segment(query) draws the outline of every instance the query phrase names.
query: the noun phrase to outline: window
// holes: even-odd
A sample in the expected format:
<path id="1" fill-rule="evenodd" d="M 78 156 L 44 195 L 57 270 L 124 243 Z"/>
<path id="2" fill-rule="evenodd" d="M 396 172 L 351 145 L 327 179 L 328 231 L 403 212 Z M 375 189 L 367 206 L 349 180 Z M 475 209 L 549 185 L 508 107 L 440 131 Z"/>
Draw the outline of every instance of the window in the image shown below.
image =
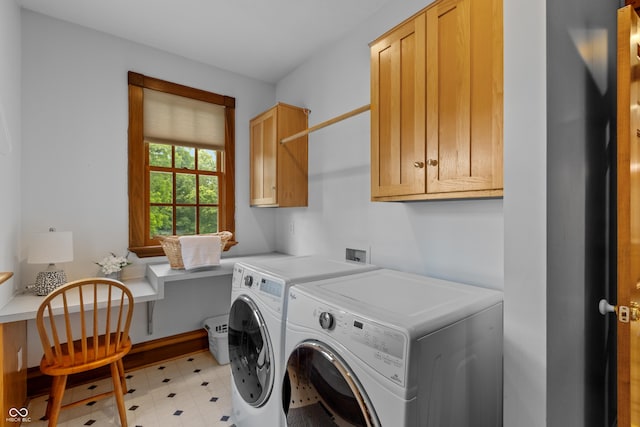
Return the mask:
<path id="1" fill-rule="evenodd" d="M 223 152 L 184 146 L 153 143 L 148 141 L 145 145 L 148 151 L 149 175 L 149 236 L 166 235 L 188 235 L 218 232 L 219 182 L 221 175 L 218 169 L 218 158 L 222 156 Z"/>
<path id="2" fill-rule="evenodd" d="M 187 235 L 208 233 L 225 230 L 235 233 L 234 154 L 235 99 L 134 73 L 129 73 L 129 249 L 140 257 L 165 255 L 155 236 L 162 235 Z M 237 242 L 229 241 L 226 249 Z"/>

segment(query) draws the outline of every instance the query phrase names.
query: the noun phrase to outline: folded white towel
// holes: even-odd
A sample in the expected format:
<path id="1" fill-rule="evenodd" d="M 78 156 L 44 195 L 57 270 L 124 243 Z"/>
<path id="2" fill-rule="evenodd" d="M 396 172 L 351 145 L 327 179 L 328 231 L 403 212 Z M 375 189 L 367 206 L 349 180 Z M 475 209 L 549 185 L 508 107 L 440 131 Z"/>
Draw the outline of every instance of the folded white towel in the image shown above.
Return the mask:
<path id="1" fill-rule="evenodd" d="M 220 265 L 221 245 L 221 240 L 219 236 L 209 235 L 199 235 L 197 236 L 183 236 L 179 237 L 181 248 L 181 253 L 184 266 L 186 270 L 204 267 Z"/>

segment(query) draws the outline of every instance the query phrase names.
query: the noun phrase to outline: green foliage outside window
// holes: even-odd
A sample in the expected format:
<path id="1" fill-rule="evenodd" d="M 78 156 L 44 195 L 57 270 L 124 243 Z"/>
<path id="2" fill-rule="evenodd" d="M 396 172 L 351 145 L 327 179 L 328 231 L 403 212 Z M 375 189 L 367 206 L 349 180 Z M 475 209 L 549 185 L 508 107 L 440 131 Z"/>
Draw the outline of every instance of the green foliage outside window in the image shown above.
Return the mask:
<path id="1" fill-rule="evenodd" d="M 149 212 L 150 236 L 174 234 L 174 221 L 176 234 L 185 235 L 218 232 L 219 177 L 217 167 L 217 151 L 165 144 L 149 143 L 149 193 L 150 207 Z"/>

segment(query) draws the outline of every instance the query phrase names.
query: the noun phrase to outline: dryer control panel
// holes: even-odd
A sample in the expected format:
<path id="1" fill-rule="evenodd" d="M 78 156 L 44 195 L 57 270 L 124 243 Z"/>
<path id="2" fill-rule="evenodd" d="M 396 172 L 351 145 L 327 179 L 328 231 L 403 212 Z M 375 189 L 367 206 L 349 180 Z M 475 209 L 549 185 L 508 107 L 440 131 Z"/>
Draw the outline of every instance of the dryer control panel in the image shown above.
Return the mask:
<path id="1" fill-rule="evenodd" d="M 325 306 L 318 306 L 315 311 L 320 327 L 328 331 L 357 356 L 398 385 L 405 386 L 405 355 L 407 339 L 402 332 L 376 322 L 362 318 L 354 314 L 330 308 Z M 323 316 L 333 318 L 333 333 L 322 327 Z"/>
<path id="2" fill-rule="evenodd" d="M 297 325 L 311 328 L 338 342 L 365 363 L 398 385 L 404 387 L 406 383 L 408 339 L 405 333 L 400 330 L 337 308 L 327 304 L 296 297 L 293 289 L 290 293 L 288 313 L 288 321 Z M 331 345 L 331 341 L 327 339 L 326 344 Z"/>

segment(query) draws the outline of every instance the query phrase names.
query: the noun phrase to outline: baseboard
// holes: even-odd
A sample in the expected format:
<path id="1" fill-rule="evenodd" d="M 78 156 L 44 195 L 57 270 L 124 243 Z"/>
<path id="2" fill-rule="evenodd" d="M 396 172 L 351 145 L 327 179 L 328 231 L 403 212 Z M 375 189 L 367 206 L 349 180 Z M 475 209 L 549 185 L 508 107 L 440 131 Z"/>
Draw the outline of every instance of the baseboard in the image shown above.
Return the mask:
<path id="1" fill-rule="evenodd" d="M 205 329 L 198 330 L 149 341 L 133 345 L 131 350 L 123 360 L 125 371 L 135 370 L 167 360 L 174 359 L 185 355 L 209 349 L 208 333 Z M 31 398 L 49 393 L 51 382 L 51 377 L 41 373 L 39 367 L 28 368 L 27 375 L 27 397 Z M 72 374 L 68 379 L 67 388 L 110 377 L 110 371 L 108 366 L 85 373 Z"/>

